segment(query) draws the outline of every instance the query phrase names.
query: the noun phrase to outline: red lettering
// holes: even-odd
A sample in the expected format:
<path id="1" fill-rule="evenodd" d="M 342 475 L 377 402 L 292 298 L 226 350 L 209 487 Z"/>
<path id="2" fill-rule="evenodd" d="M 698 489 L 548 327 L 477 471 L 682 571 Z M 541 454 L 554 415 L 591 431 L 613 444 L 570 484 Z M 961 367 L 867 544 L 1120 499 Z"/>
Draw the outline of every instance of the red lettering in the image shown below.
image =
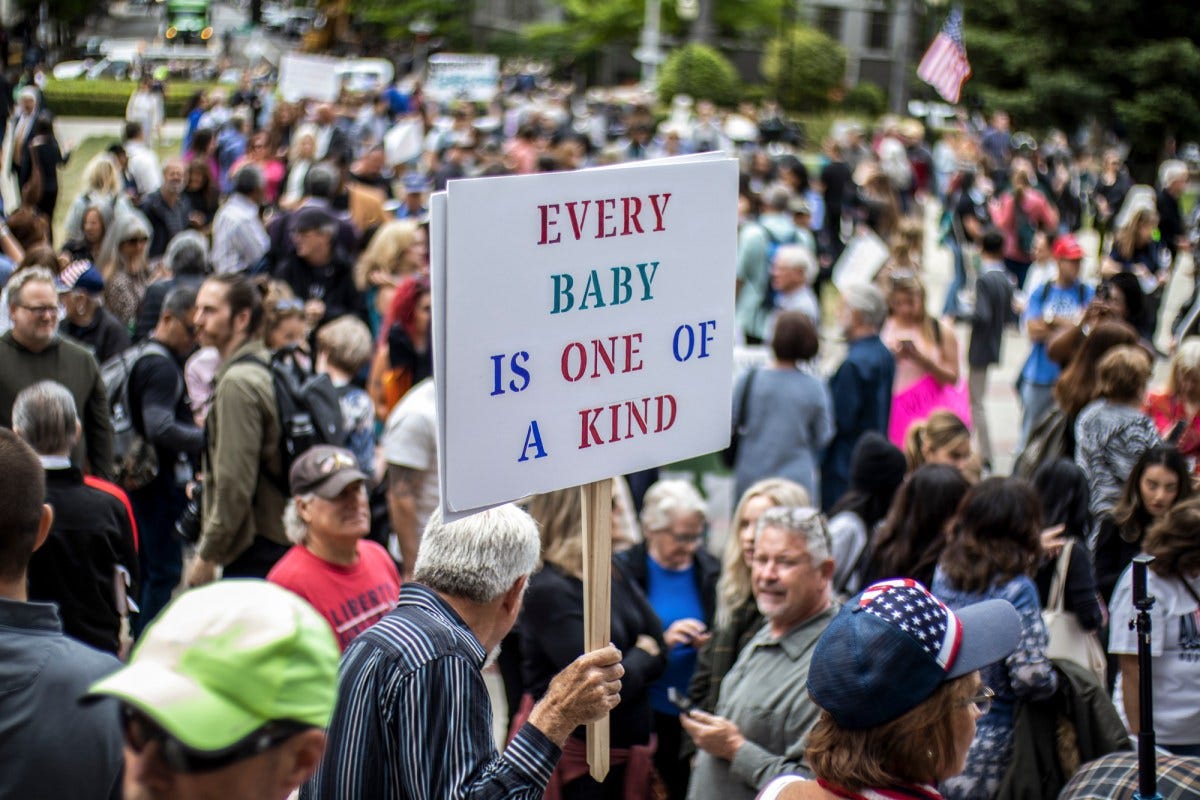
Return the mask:
<path id="1" fill-rule="evenodd" d="M 583 376 L 586 370 L 587 362 L 587 354 L 586 350 L 582 344 L 578 342 L 572 342 L 567 345 L 562 352 L 561 361 L 561 371 L 564 378 L 569 382 L 574 382 L 580 380 Z M 573 372 L 570 368 L 570 355 L 575 349 L 578 353 L 578 370 Z"/>
<path id="2" fill-rule="evenodd" d="M 675 420 L 677 407 L 675 399 L 671 394 L 655 397 L 657 404 L 657 425 L 655 429 L 655 433 L 661 432 L 671 428 Z M 664 404 L 669 405 L 669 410 L 670 414 L 669 421 L 664 422 Z"/>
<path id="3" fill-rule="evenodd" d="M 574 237 L 578 241 L 582 235 L 582 229 L 587 217 L 589 208 L 591 201 L 586 200 L 582 202 L 582 212 L 577 218 L 576 211 L 577 202 L 573 201 L 566 204 L 572 226 Z"/>
<path id="4" fill-rule="evenodd" d="M 585 449 L 589 447 L 593 444 L 602 445 L 604 441 L 595 425 L 604 408 L 596 408 L 594 409 L 585 409 L 580 412 L 582 426 L 581 439 L 581 443 L 578 449 Z"/>
<path id="5" fill-rule="evenodd" d="M 607 211 L 605 208 L 615 210 L 617 200 L 614 197 L 596 201 L 598 213 L 596 239 L 613 237 L 617 235 L 617 229 L 615 224 L 606 229 L 606 222 L 614 219 L 614 215 L 611 210 Z"/>
<path id="6" fill-rule="evenodd" d="M 550 209 L 557 213 L 560 207 L 558 204 L 547 204 L 538 206 L 540 212 L 541 224 L 541 237 L 538 242 L 538 246 L 553 243 L 557 243 L 561 241 L 561 234 L 556 233 L 553 239 L 549 239 L 550 228 L 557 226 L 557 219 L 551 219 L 550 214 Z"/>
<path id="7" fill-rule="evenodd" d="M 636 228 L 637 233 L 644 233 L 639 217 L 642 206 L 642 202 L 640 198 L 636 197 L 622 197 L 624 223 L 622 235 L 627 236 L 633 233 L 631 226 Z"/>

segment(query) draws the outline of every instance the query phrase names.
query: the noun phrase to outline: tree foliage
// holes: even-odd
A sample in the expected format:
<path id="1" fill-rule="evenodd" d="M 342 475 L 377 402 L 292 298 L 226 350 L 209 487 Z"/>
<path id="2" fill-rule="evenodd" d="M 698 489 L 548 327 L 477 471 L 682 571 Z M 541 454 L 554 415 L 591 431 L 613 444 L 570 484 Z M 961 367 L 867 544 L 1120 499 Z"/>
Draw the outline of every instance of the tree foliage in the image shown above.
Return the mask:
<path id="1" fill-rule="evenodd" d="M 964 36 L 974 74 L 965 87 L 965 101 L 1008 110 L 1017 126 L 1036 130 L 1056 126 L 1072 132 L 1095 121 L 1127 137 L 1132 147 L 1131 165 L 1154 164 L 1168 136 L 1183 140 L 1200 136 L 1200 101 L 1194 89 L 1200 82 L 1200 18 L 1191 4 L 1171 0 L 1149 3 L 1138 0 L 1112 0 L 1100 6 L 1088 0 L 964 0 Z"/>
<path id="2" fill-rule="evenodd" d="M 828 106 L 833 92 L 843 85 L 846 71 L 846 52 L 841 45 L 819 30 L 802 25 L 794 25 L 786 37 L 776 37 L 769 42 L 762 63 L 762 72 L 776 89 L 780 101 L 786 108 L 802 111 L 817 111 Z"/>
<path id="3" fill-rule="evenodd" d="M 443 0 L 349 0 L 348 9 L 354 19 L 361 23 L 379 28 L 384 37 L 394 39 L 409 39 L 413 37 L 410 27 L 417 19 L 432 23 L 434 37 L 455 49 L 467 46 L 470 40 L 470 22 L 469 15 L 472 4 L 467 2 L 448 3 Z"/>
<path id="4" fill-rule="evenodd" d="M 666 104 L 677 94 L 686 94 L 698 99 L 708 99 L 719 105 L 729 106 L 735 104 L 739 95 L 739 80 L 736 70 L 730 61 L 713 48 L 700 44 L 693 43 L 674 50 L 660 69 L 658 76 L 659 97 Z"/>

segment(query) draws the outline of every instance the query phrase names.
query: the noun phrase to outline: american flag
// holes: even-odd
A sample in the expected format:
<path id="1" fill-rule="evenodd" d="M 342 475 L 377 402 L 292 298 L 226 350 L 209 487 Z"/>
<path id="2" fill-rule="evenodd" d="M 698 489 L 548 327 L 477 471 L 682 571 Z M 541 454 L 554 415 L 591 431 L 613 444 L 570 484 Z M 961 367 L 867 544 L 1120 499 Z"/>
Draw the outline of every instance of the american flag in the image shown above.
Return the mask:
<path id="1" fill-rule="evenodd" d="M 963 18 L 961 8 L 955 6 L 951 11 L 942 28 L 924 55 L 918 67 L 917 76 L 929 84 L 949 103 L 955 103 L 959 101 L 962 86 L 972 74 L 963 40 Z"/>
<path id="2" fill-rule="evenodd" d="M 877 583 L 864 590 L 859 598 L 859 604 L 863 611 L 877 617 L 907 633 L 947 672 L 952 667 L 962 640 L 961 623 L 953 612 L 919 583 L 910 579 L 895 579 Z"/>

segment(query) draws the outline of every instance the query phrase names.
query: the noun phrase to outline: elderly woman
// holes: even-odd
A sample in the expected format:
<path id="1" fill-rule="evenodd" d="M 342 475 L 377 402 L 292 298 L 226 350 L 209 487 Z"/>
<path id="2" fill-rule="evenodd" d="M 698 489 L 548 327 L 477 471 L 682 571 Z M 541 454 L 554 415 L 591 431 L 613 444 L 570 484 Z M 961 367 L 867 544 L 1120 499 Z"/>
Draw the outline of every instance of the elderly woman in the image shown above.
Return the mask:
<path id="1" fill-rule="evenodd" d="M 698 650 L 710 637 L 709 627 L 713 622 L 720 565 L 703 547 L 707 526 L 707 505 L 691 483 L 681 480 L 662 480 L 652 485 L 644 495 L 641 519 L 644 541 L 617 556 L 618 563 L 645 594 L 661 623 L 667 656 L 666 672 L 649 690 L 658 744 L 654 763 L 672 798 L 686 796 L 689 767 L 680 757 L 682 734 L 677 709 L 668 697 L 668 690 L 686 692 L 696 665 Z"/>
<path id="2" fill-rule="evenodd" d="M 563 749 L 565 753 L 551 781 L 551 790 L 565 800 L 576 798 L 648 798 L 649 781 L 636 779 L 649 774 L 649 745 L 654 728 L 649 686 L 661 675 L 666 664 L 666 650 L 658 617 L 642 592 L 617 559 L 614 564 L 611 592 L 611 640 L 623 654 L 624 675 L 621 682 L 621 702 L 611 714 L 610 728 L 612 768 L 603 783 L 598 783 L 588 774 L 583 727 L 577 729 Z M 570 488 L 531 502 L 531 513 L 542 520 L 542 569 L 530 578 L 518 627 L 525 689 L 535 702 L 545 695 L 551 679 L 583 652 L 584 636 L 582 514 L 579 490 Z"/>
<path id="3" fill-rule="evenodd" d="M 1086 473 L 1091 491 L 1089 510 L 1096 517 L 1112 509 L 1132 468 L 1144 452 L 1161 441 L 1155 423 L 1141 411 L 1147 383 L 1151 370 L 1150 359 L 1143 350 L 1134 346 L 1119 346 L 1107 353 L 1098 363 L 1099 397 L 1081 411 L 1075 423 L 1076 462 Z"/>
<path id="4" fill-rule="evenodd" d="M 1189 338 L 1182 343 L 1171 360 L 1170 370 L 1164 389 L 1148 393 L 1143 410 L 1152 420 L 1163 438 L 1175 443 L 1177 448 L 1189 461 L 1193 471 L 1200 475 L 1200 338 Z"/>
<path id="5" fill-rule="evenodd" d="M 106 285 L 104 297 L 105 304 L 125 326 L 132 327 L 135 321 L 147 288 L 152 281 L 147 258 L 147 252 L 150 235 L 150 226 L 144 217 L 137 211 L 116 216 L 106 235 L 101 248 L 99 266 Z"/>
<path id="6" fill-rule="evenodd" d="M 1048 638 L 1042 618 L 1037 588 L 1032 578 L 1041 554 L 1041 515 L 1039 497 L 1027 483 L 1016 479 L 990 478 L 972 488 L 962 501 L 954 533 L 949 536 L 931 586 L 933 593 L 955 611 L 994 597 L 1010 602 L 1019 615 L 1020 640 L 1009 657 L 982 670 L 983 681 L 995 691 L 996 702 L 991 713 L 980 720 L 961 775 L 943 780 L 942 790 L 950 800 L 990 800 L 995 797 L 1013 756 L 1013 711 L 1018 700 L 1039 700 L 1050 696 L 1057 689 L 1057 675 L 1046 653 Z"/>
<path id="7" fill-rule="evenodd" d="M 1154 697 L 1167 701 L 1155 703 L 1153 719 L 1158 746 L 1180 756 L 1200 756 L 1200 698 L 1194 690 L 1200 677 L 1200 661 L 1194 657 L 1200 647 L 1200 630 L 1197 625 L 1197 610 L 1200 605 L 1200 543 L 1195 536 L 1200 523 L 1200 499 L 1194 498 L 1177 505 L 1149 530 L 1144 543 L 1144 552 L 1155 559 L 1149 567 L 1146 590 L 1156 601 L 1152 609 L 1151 662 Z M 1126 569 L 1113 594 L 1111 605 L 1110 651 L 1118 655 L 1120 672 L 1115 701 L 1131 733 L 1139 734 L 1139 665 L 1137 653 L 1137 631 L 1131 628 L 1136 615 L 1132 595 L 1132 569 Z"/>
<path id="8" fill-rule="evenodd" d="M 940 799 L 937 786 L 962 772 L 980 719 L 987 716 L 994 696 L 981 671 L 1007 657 L 1017 647 L 1021 629 L 1018 615 L 1008 601 L 993 599 L 952 611 L 916 581 L 897 580 L 872 585 L 843 608 L 817 642 L 807 683 L 812 698 L 822 711 L 807 739 L 806 759 L 817 780 L 808 782 L 793 775 L 775 779 L 760 796 L 760 800 L 822 800 L 883 798 Z M 961 634 L 953 655 L 943 660 L 935 642 L 931 647 L 925 633 L 948 639 L 950 630 Z"/>

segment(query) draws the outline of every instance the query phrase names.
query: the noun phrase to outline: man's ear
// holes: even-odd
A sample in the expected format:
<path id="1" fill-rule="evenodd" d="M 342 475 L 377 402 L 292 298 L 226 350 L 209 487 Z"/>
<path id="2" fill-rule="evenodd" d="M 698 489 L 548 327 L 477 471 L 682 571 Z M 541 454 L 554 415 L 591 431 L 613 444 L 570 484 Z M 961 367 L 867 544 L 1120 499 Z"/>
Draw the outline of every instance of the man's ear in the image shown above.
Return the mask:
<path id="1" fill-rule="evenodd" d="M 280 761 L 279 781 L 281 789 L 289 793 L 302 785 L 316 772 L 326 748 L 327 736 L 325 731 L 318 729 L 311 729 L 297 735 L 288 741 L 284 753 L 284 757 Z"/>
<path id="2" fill-rule="evenodd" d="M 45 542 L 53 525 L 54 515 L 54 511 L 52 506 L 48 504 L 43 504 L 37 534 L 34 545 L 34 551 L 38 550 Z"/>
<path id="3" fill-rule="evenodd" d="M 514 613 L 519 610 L 527 584 L 529 576 L 523 575 L 516 580 L 510 588 L 503 596 L 502 607 L 503 611 L 507 613 Z"/>

